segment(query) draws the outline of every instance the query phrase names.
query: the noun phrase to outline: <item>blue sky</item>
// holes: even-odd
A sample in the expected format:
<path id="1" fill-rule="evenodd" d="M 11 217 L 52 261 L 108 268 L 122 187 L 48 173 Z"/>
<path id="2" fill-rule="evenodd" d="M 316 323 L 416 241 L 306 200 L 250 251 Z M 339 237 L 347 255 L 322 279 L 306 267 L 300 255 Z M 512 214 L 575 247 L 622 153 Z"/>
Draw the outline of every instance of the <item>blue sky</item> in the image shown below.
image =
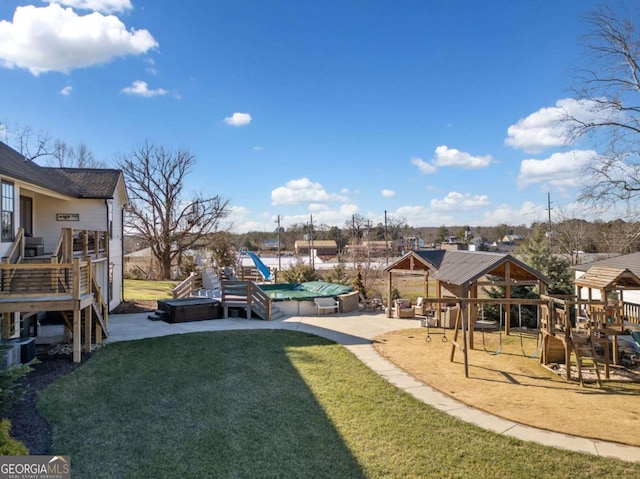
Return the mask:
<path id="1" fill-rule="evenodd" d="M 147 140 L 169 148 L 187 148 L 197 157 L 197 165 L 187 179 L 184 189 L 231 199 L 234 231 L 273 231 L 277 214 L 285 225 L 308 222 L 342 226 L 356 213 L 377 224 L 385 215 L 413 226 L 525 224 L 546 220 L 547 193 L 551 194 L 554 210 L 589 216 L 575 201 L 580 187 L 580 168 L 596 154 L 590 144 L 570 143 L 554 121 L 562 107 L 579 115 L 589 106 L 571 97 L 571 71 L 585 63 L 579 41 L 587 29 L 582 17 L 598 4 L 588 0 L 501 1 L 245 0 L 171 2 L 164 0 L 3 0 L 0 4 L 0 122 L 6 125 L 6 140 L 15 147 L 14 130 L 26 126 L 74 145 L 85 142 L 97 158 L 109 163 Z"/>

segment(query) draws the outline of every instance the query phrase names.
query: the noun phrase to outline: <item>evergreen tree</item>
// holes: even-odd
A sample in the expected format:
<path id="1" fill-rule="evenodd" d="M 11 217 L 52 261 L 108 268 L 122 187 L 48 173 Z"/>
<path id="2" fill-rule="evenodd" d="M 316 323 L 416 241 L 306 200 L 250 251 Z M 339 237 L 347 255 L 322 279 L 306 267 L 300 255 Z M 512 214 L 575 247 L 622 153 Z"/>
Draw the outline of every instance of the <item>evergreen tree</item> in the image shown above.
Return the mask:
<path id="1" fill-rule="evenodd" d="M 564 257 L 554 254 L 550 243 L 544 232 L 538 228 L 522 246 L 519 251 L 524 262 L 549 278 L 548 292 L 551 294 L 573 294 L 574 290 L 573 276 L 569 267 L 569 261 Z"/>

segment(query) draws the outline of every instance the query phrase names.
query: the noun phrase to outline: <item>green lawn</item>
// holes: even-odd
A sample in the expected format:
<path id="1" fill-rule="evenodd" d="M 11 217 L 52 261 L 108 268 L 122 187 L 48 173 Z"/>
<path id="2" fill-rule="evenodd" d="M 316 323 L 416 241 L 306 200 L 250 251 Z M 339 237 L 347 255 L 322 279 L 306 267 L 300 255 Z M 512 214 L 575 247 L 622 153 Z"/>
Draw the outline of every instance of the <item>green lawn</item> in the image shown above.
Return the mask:
<path id="1" fill-rule="evenodd" d="M 172 290 L 178 283 L 175 281 L 160 281 L 138 280 L 124 279 L 124 297 L 126 301 L 145 300 L 154 300 L 172 297 Z"/>
<path id="2" fill-rule="evenodd" d="M 581 477 L 640 477 L 640 465 L 553 449 L 496 435 L 462 422 L 421 403 L 379 378 L 344 348 L 319 337 L 291 331 L 253 330 L 189 334 L 112 344 L 98 351 L 81 367 L 47 387 L 38 397 L 38 408 L 52 425 L 54 434 L 51 453 L 71 456 L 73 478 L 126 478 L 279 477 L 286 478 L 431 477 L 500 478 Z"/>

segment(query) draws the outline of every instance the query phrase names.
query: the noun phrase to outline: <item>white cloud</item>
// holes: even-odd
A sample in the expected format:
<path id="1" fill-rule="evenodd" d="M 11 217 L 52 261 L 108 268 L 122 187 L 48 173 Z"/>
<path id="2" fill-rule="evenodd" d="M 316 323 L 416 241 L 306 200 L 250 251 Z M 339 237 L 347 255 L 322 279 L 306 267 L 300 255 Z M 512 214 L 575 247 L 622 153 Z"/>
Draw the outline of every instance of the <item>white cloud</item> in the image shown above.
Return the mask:
<path id="1" fill-rule="evenodd" d="M 89 10 L 98 12 L 109 13 L 123 12 L 127 10 L 131 10 L 133 7 L 130 0 L 48 0 L 48 3 L 55 3 L 76 9 Z"/>
<path id="2" fill-rule="evenodd" d="M 359 209 L 354 203 L 348 202 L 340 205 L 338 208 L 327 208 L 310 211 L 313 215 L 313 221 L 315 225 L 344 225 L 347 221 L 351 221 L 354 214 L 358 213 Z M 299 224 L 308 223 L 310 219 L 310 215 L 305 213 L 301 214 L 291 213 L 293 214 L 285 214 L 280 216 L 281 226 L 288 227 L 294 224 Z M 273 217 L 258 227 L 252 229 L 254 230 L 267 231 L 273 229 Z"/>
<path id="3" fill-rule="evenodd" d="M 408 224 L 415 225 L 429 225 L 452 224 L 454 220 L 453 216 L 434 211 L 431 209 L 424 206 L 416 206 L 406 205 L 399 208 L 394 212 L 389 213 L 390 217 L 406 220 Z"/>
<path id="4" fill-rule="evenodd" d="M 341 195 L 328 193 L 320 183 L 313 182 L 308 178 L 302 178 L 288 181 L 285 186 L 281 186 L 273 190 L 271 194 L 272 205 L 290 205 L 308 203 L 348 202 L 348 198 Z"/>
<path id="5" fill-rule="evenodd" d="M 224 118 L 224 122 L 232 126 L 238 127 L 243 126 L 250 124 L 252 118 L 249 113 L 245 113 L 235 112 L 232 116 Z"/>
<path id="6" fill-rule="evenodd" d="M 4 20 L 0 21 L 0 64 L 6 68 L 26 68 L 35 76 L 45 72 L 54 71 L 66 73 L 74 69 L 106 63 L 114 58 L 129 55 L 140 55 L 159 45 L 147 30 L 130 30 L 116 17 L 112 15 L 105 16 L 96 12 L 81 17 L 70 8 L 63 8 L 57 4 L 53 3 L 45 7 L 25 6 L 16 8 L 12 22 Z"/>
<path id="7" fill-rule="evenodd" d="M 440 199 L 432 199 L 430 204 L 433 209 L 441 211 L 467 211 L 472 210 L 490 205 L 487 195 L 474 195 L 467 193 L 463 194 L 454 191 L 447 194 L 446 198 Z"/>
<path id="8" fill-rule="evenodd" d="M 260 146 L 254 146 L 253 149 L 255 151 L 260 151 L 264 150 L 264 147 Z"/>
<path id="9" fill-rule="evenodd" d="M 123 88 L 122 92 L 126 94 L 145 97 L 150 98 L 148 97 L 160 96 L 165 95 L 169 93 L 168 91 L 160 88 L 154 89 L 149 89 L 148 84 L 143 81 L 138 80 L 133 82 L 131 86 Z"/>
<path id="10" fill-rule="evenodd" d="M 416 166 L 417 166 L 421 173 L 428 174 L 432 174 L 436 172 L 437 168 L 430 163 L 427 162 L 418 157 L 414 157 L 411 159 L 411 163 Z"/>
<path id="11" fill-rule="evenodd" d="M 463 152 L 456 149 L 451 149 L 444 145 L 436 147 L 433 163 L 435 166 L 442 167 L 456 167 L 470 169 L 485 168 L 492 162 L 492 158 L 490 155 L 482 156 L 474 156 L 468 153 Z"/>
<path id="12" fill-rule="evenodd" d="M 318 213 L 323 212 L 330 211 L 330 208 L 324 203 L 312 203 L 308 205 L 308 210 L 313 213 Z"/>
<path id="13" fill-rule="evenodd" d="M 592 150 L 575 150 L 567 152 L 555 153 L 548 158 L 540 160 L 536 159 L 526 159 L 521 162 L 520 173 L 517 180 L 518 184 L 522 189 L 532 184 L 541 183 L 546 187 L 553 187 L 559 189 L 564 189 L 573 188 L 581 186 L 582 171 L 586 165 L 597 157 L 597 153 Z"/>
<path id="14" fill-rule="evenodd" d="M 387 189 L 383 189 L 381 192 L 381 195 L 386 198 L 394 197 L 396 194 L 396 192 L 392 190 Z"/>
<path id="15" fill-rule="evenodd" d="M 71 93 L 73 88 L 71 87 L 73 86 L 66 86 L 60 90 L 60 94 L 64 96 L 69 96 Z"/>
<path id="16" fill-rule="evenodd" d="M 144 59 L 144 63 L 147 65 L 146 72 L 153 76 L 157 76 L 157 71 L 155 67 L 155 60 L 152 58 L 148 57 Z"/>
<path id="17" fill-rule="evenodd" d="M 492 163 L 492 158 L 490 155 L 482 156 L 475 156 L 465 152 L 456 149 L 450 148 L 445 145 L 441 145 L 436 148 L 434 158 L 429 162 L 417 157 L 413 157 L 410 162 L 417 167 L 423 174 L 433 174 L 437 172 L 439 167 L 454 167 L 468 169 L 473 169 L 484 168 L 488 166 Z"/>
<path id="18" fill-rule="evenodd" d="M 515 125 L 511 125 L 508 129 L 508 136 L 505 140 L 505 143 L 517 149 L 521 149 L 528 153 L 538 153 L 549 147 L 556 147 L 569 145 L 573 142 L 569 136 L 570 123 L 560 121 L 568 116 L 583 122 L 589 122 L 597 117 L 595 107 L 599 104 L 593 100 L 577 100 L 570 98 L 566 98 L 557 101 L 554 107 L 543 108 L 518 121 Z"/>
<path id="19" fill-rule="evenodd" d="M 486 212 L 478 223 L 480 226 L 495 226 L 503 224 L 525 224 L 529 225 L 534 222 L 545 221 L 547 213 L 544 205 L 537 205 L 530 201 L 526 201 L 519 208 L 515 208 L 509 205 L 503 204 L 491 211 Z"/>

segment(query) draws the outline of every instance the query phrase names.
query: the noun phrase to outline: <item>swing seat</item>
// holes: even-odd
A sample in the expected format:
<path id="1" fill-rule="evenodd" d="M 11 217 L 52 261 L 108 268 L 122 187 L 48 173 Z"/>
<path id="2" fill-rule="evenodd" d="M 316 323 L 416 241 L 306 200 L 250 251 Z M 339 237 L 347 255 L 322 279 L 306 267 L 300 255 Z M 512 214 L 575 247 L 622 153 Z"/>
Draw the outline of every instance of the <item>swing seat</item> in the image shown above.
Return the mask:
<path id="1" fill-rule="evenodd" d="M 421 327 L 426 327 L 428 326 L 433 328 L 437 327 L 437 318 L 433 317 L 424 317 L 426 318 L 421 318 L 420 321 Z"/>
<path id="2" fill-rule="evenodd" d="M 494 320 L 485 320 L 479 319 L 481 320 L 476 320 L 474 327 L 475 330 L 481 330 L 490 331 L 497 330 L 498 328 L 498 322 Z"/>

